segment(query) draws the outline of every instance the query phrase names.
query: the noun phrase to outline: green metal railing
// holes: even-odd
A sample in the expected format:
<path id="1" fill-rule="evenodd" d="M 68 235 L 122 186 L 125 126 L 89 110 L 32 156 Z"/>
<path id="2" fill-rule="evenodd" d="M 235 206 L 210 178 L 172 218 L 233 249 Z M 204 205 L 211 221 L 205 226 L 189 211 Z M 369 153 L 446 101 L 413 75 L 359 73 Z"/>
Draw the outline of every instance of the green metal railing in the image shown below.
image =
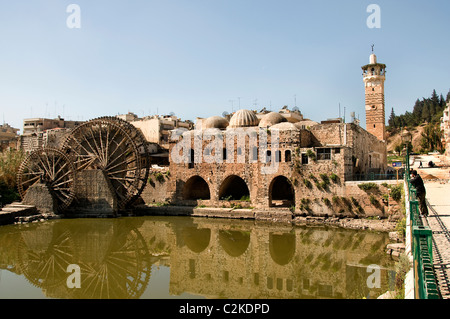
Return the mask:
<path id="1" fill-rule="evenodd" d="M 414 284 L 415 290 L 415 299 L 441 299 L 438 289 L 437 282 L 433 268 L 432 231 L 428 226 L 424 226 L 419 214 L 419 205 L 414 187 L 410 182 L 409 174 L 405 174 L 405 181 L 407 186 L 410 215 L 411 239 L 411 248 L 413 255 Z M 406 172 L 409 172 L 409 155 L 407 153 Z"/>

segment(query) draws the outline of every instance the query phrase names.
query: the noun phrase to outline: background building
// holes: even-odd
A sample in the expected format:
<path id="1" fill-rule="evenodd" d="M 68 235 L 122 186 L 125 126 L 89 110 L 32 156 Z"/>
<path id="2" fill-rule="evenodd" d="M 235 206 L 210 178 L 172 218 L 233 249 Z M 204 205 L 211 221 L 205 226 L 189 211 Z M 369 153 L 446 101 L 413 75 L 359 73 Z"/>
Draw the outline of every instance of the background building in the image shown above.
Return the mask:
<path id="1" fill-rule="evenodd" d="M 20 137 L 20 146 L 25 152 L 30 152 L 45 146 L 57 146 L 57 143 L 64 137 L 60 135 L 66 134 L 68 130 L 72 129 L 84 121 L 67 121 L 59 116 L 55 119 L 41 118 L 34 118 L 24 119 L 23 124 L 23 133 Z"/>
<path id="2" fill-rule="evenodd" d="M 17 146 L 17 142 L 19 137 L 18 132 L 20 130 L 12 127 L 8 124 L 2 124 L 4 125 L 0 125 L 0 151 L 2 151 L 7 148 L 9 147 L 16 148 Z"/>

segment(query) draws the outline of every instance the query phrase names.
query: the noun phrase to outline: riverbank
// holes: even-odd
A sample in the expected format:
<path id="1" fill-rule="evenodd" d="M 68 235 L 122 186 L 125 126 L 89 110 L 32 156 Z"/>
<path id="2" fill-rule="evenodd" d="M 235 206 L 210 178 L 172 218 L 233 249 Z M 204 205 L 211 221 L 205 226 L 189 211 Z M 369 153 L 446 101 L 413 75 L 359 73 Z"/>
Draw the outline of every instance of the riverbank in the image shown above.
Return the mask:
<path id="1" fill-rule="evenodd" d="M 209 207 L 170 206 L 160 206 L 142 205 L 133 210 L 133 215 L 141 216 L 150 215 L 177 216 L 189 216 L 196 217 L 219 218 L 242 219 L 251 219 L 261 221 L 279 223 L 289 223 L 293 225 L 322 225 L 360 230 L 370 230 L 384 232 L 390 232 L 395 231 L 397 223 L 388 219 L 368 218 L 328 217 L 306 216 L 295 216 L 289 209 L 283 208 L 266 210 L 248 209 L 217 208 Z"/>
<path id="2" fill-rule="evenodd" d="M 120 216 L 184 216 L 233 219 L 244 219 L 276 223 L 286 223 L 299 226 L 306 225 L 321 225 L 345 228 L 345 229 L 368 230 L 384 232 L 391 232 L 395 230 L 397 223 L 387 219 L 369 218 L 328 217 L 306 216 L 296 216 L 287 208 L 272 209 L 268 210 L 204 207 L 174 206 L 141 205 L 119 215 Z M 57 217 L 71 217 L 67 216 L 58 216 L 51 214 L 39 213 L 36 208 L 18 203 L 13 203 L 0 210 L 0 225 L 41 221 Z M 76 217 L 92 217 L 92 214 L 86 214 L 86 216 L 80 215 Z"/>

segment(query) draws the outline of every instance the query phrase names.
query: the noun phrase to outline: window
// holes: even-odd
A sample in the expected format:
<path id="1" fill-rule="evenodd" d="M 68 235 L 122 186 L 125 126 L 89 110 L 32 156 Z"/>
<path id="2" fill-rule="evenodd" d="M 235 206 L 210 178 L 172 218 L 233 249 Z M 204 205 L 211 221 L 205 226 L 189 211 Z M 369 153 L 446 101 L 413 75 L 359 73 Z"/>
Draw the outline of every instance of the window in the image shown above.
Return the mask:
<path id="1" fill-rule="evenodd" d="M 307 154 L 303 153 L 302 156 L 302 164 L 304 165 L 308 164 L 308 158 Z"/>
<path id="2" fill-rule="evenodd" d="M 291 162 L 291 152 L 290 150 L 286 150 L 285 153 L 285 162 Z"/>
<path id="3" fill-rule="evenodd" d="M 331 160 L 331 149 L 329 148 L 326 148 L 322 149 L 318 149 L 317 152 L 317 159 L 320 160 Z"/>
<path id="4" fill-rule="evenodd" d="M 266 152 L 266 163 L 270 163 L 271 161 L 271 152 L 272 151 L 268 150 Z"/>
<path id="5" fill-rule="evenodd" d="M 194 168 L 195 154 L 195 153 L 193 149 L 190 150 L 190 155 L 188 167 L 189 169 Z"/>

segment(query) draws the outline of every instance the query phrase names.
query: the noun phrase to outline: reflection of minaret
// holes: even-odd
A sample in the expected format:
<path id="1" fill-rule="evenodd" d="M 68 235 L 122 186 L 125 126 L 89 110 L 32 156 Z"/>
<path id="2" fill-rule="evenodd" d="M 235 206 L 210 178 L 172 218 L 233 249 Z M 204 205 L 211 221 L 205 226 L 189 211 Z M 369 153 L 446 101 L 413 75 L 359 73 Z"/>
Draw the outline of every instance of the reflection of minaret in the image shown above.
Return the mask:
<path id="1" fill-rule="evenodd" d="M 386 65 L 377 62 L 377 56 L 372 52 L 369 64 L 362 67 L 363 71 L 363 78 L 365 85 L 365 96 L 366 118 L 366 130 L 377 137 L 380 140 L 385 140 L 385 109 L 384 86 Z"/>

